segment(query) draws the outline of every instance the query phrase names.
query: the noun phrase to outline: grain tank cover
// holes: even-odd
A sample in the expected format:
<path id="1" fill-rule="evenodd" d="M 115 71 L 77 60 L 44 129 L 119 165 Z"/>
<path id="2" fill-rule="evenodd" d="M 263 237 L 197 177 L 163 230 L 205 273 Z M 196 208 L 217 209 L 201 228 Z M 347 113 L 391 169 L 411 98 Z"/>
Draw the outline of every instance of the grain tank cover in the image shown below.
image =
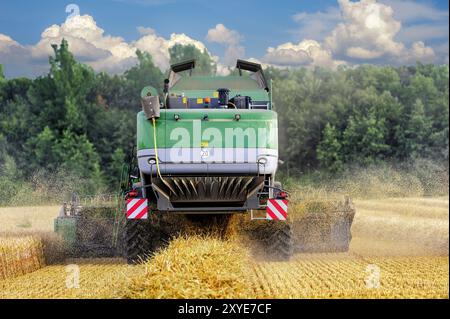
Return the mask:
<path id="1" fill-rule="evenodd" d="M 250 77 L 257 82 L 261 88 L 269 92 L 269 87 L 263 72 L 261 64 L 259 64 L 247 61 L 241 60 L 240 61 L 238 58 L 236 67 L 239 71 L 240 76 L 242 76 L 242 70 L 253 72 L 253 75 Z"/>

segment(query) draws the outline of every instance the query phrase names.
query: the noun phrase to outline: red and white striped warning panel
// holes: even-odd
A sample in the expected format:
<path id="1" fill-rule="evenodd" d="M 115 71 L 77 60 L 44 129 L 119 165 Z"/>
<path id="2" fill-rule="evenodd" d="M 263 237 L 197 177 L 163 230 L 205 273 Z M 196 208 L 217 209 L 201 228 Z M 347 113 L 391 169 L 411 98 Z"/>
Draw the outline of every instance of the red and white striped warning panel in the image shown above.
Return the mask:
<path id="1" fill-rule="evenodd" d="M 286 220 L 287 218 L 288 200 L 284 199 L 269 199 L 266 208 L 266 218 L 269 220 Z"/>
<path id="2" fill-rule="evenodd" d="M 133 198 L 131 199 L 127 199 L 127 219 L 147 219 L 148 217 L 148 201 L 147 199 L 139 198 Z"/>

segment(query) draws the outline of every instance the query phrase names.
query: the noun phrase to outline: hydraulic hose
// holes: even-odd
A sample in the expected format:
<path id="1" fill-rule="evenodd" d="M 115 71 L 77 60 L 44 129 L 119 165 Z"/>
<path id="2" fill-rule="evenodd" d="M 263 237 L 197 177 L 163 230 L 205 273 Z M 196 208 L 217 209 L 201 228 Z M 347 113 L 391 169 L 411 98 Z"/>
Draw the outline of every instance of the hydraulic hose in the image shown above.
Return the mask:
<path id="1" fill-rule="evenodd" d="M 171 186 L 162 176 L 160 171 L 159 162 L 157 145 L 156 130 L 156 121 L 154 117 L 152 117 L 153 131 L 154 144 L 155 156 L 157 170 L 157 174 L 163 183 L 165 185 L 169 188 L 171 192 L 175 193 L 174 189 Z"/>
<path id="2" fill-rule="evenodd" d="M 155 156 L 156 161 L 157 173 L 160 178 L 164 183 L 165 185 L 165 182 L 161 174 L 159 165 L 158 150 L 157 146 L 156 129 L 156 122 L 154 117 L 152 117 L 153 131 L 154 144 Z"/>

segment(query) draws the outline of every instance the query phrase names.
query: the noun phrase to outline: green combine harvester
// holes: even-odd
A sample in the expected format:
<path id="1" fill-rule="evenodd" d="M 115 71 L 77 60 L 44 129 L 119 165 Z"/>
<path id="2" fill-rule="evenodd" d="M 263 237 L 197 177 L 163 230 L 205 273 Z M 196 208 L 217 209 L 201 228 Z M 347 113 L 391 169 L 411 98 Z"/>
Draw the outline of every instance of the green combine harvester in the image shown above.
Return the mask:
<path id="1" fill-rule="evenodd" d="M 332 205 L 335 209 L 323 210 L 328 205 L 311 205 L 312 210 L 300 216 L 296 222 L 302 224 L 296 226 L 288 216 L 288 194 L 276 180 L 276 173 L 279 162 L 277 113 L 273 109 L 271 85 L 266 81 L 261 65 L 241 60 L 237 62 L 238 76 L 212 77 L 192 75 L 195 65 L 195 59 L 171 66 L 169 77 L 164 81 L 164 92 L 160 96 L 153 87 L 145 87 L 141 93 L 142 111 L 137 114 L 137 141 L 136 150 L 129 159 L 123 174 L 122 193 L 116 198 L 100 201 L 98 205 L 74 197 L 69 205 L 64 205 L 59 217 L 55 221 L 55 229 L 66 241 L 72 254 L 77 256 L 91 254 L 98 256 L 124 255 L 131 264 L 137 262 L 166 243 L 179 229 L 179 219 L 184 218 L 200 225 L 211 221 L 224 227 L 232 214 L 245 214 L 257 227 L 249 238 L 263 241 L 269 252 L 283 259 L 288 259 L 295 250 L 314 251 L 315 246 L 321 251 L 347 251 L 351 238 L 350 229 L 355 211 L 348 199 L 343 205 Z M 295 242 L 293 232 L 296 228 L 300 233 Z"/>

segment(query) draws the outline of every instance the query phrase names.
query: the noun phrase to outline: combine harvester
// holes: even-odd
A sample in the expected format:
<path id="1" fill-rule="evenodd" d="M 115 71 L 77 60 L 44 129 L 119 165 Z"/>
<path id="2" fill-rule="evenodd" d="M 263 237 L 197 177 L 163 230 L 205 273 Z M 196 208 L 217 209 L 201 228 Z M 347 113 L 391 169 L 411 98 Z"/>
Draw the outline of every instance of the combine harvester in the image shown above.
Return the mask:
<path id="1" fill-rule="evenodd" d="M 196 76 L 192 74 L 195 68 L 195 59 L 171 66 L 169 78 L 165 80 L 163 95 L 159 96 L 155 88 L 147 87 L 142 90 L 142 111 L 137 114 L 137 151 L 130 157 L 123 174 L 122 193 L 116 205 L 94 205 L 74 199 L 69 207 L 65 205 L 55 223 L 55 230 L 64 237 L 74 255 L 80 256 L 89 252 L 102 255 L 123 254 L 130 264 L 153 252 L 169 240 L 180 228 L 179 219 L 186 218 L 200 225 L 210 221 L 226 227 L 229 217 L 235 214 L 245 214 L 252 225 L 249 238 L 263 242 L 269 253 L 284 260 L 289 259 L 294 250 L 293 228 L 298 230 L 296 246 L 305 251 L 314 251 L 314 247 L 321 251 L 347 251 L 351 237 L 350 230 L 355 211 L 349 201 L 334 205 L 313 204 L 310 211 L 302 213 L 294 225 L 288 216 L 288 194 L 275 179 L 278 163 L 278 124 L 277 113 L 273 111 L 272 91 L 259 64 L 238 60 L 236 76 L 216 77 Z"/>

